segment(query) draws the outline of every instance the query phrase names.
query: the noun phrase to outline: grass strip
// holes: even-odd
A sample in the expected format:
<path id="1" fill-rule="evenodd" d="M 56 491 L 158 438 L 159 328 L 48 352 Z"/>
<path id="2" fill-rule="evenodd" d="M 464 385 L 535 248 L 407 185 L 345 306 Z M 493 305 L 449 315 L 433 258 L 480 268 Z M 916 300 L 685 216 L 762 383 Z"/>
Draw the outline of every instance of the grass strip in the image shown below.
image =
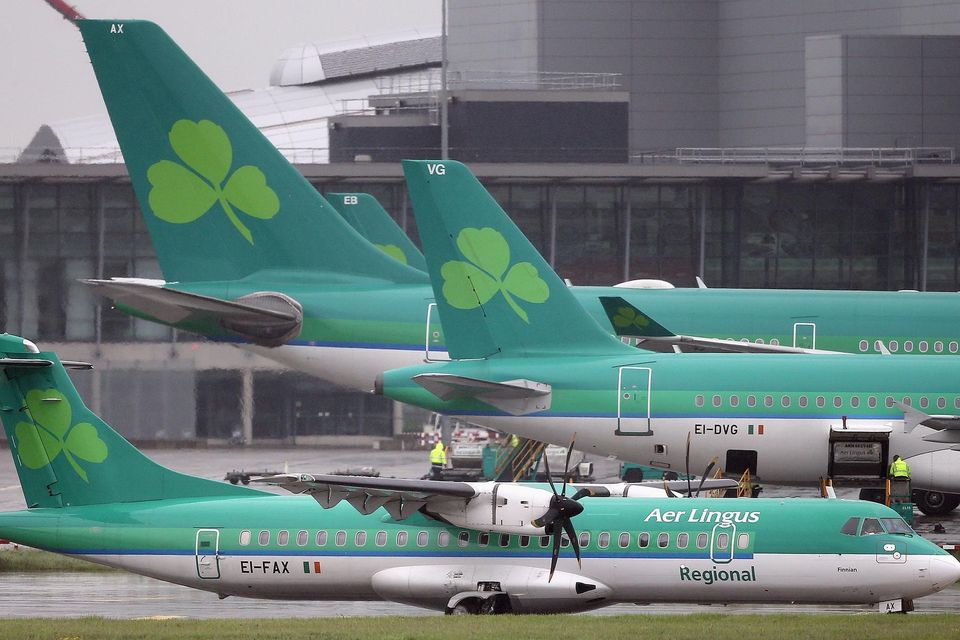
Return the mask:
<path id="1" fill-rule="evenodd" d="M 119 570 L 94 563 L 44 551 L 25 548 L 0 550 L 0 573 L 23 572 L 114 572 Z"/>
<path id="2" fill-rule="evenodd" d="M 113 620 L 101 618 L 62 619 L 0 619 L 0 636 L 25 640 L 91 640 L 98 639 L 189 640 L 193 639 L 324 640 L 487 640 L 498 638 L 572 640 L 599 638 L 603 640 L 742 640 L 746 638 L 765 638 L 865 640 L 884 638 L 937 639 L 960 637 L 960 615 L 882 615 L 878 613 L 854 615 L 737 615 L 715 614 L 671 615 L 636 615 L 609 617 L 580 616 L 406 617 L 334 618 L 308 619 Z"/>

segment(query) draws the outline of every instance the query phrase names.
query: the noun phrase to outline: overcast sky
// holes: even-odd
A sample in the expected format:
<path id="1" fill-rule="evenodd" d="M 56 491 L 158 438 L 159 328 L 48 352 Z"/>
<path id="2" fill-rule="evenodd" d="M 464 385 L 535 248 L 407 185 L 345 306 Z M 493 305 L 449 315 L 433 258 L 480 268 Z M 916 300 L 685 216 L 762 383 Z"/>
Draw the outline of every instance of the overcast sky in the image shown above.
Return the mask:
<path id="1" fill-rule="evenodd" d="M 157 21 L 224 91 L 267 86 L 272 65 L 286 47 L 305 41 L 325 45 L 365 37 L 410 33 L 413 29 L 439 31 L 441 0 L 69 0 L 85 17 L 106 19 L 139 18 Z M 106 112 L 78 30 L 41 0 L 0 0 L 0 149 L 25 146 L 41 124 Z"/>

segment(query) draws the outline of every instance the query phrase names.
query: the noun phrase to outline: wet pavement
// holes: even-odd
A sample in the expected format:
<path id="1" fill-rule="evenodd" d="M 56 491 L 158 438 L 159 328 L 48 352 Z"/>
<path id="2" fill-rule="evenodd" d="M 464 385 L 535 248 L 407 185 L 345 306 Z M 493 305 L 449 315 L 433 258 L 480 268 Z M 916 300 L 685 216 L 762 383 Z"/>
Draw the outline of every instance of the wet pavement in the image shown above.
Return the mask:
<path id="1" fill-rule="evenodd" d="M 440 615 L 436 612 L 388 602 L 288 602 L 257 600 L 232 597 L 220 601 L 217 595 L 130 574 L 118 573 L 4 573 L 0 579 L 0 617 L 75 617 L 98 615 L 113 618 L 133 618 L 166 616 L 196 618 L 312 617 L 361 616 Z M 297 448 L 281 449 L 230 449 L 158 449 L 144 452 L 152 459 L 178 471 L 219 480 L 230 470 L 323 473 L 372 465 L 385 476 L 419 477 L 427 471 L 427 451 L 379 451 L 368 449 Z M 719 612 L 735 614 L 809 613 L 813 614 L 836 613 L 856 614 L 875 611 L 869 606 L 712 605 L 623 605 L 608 607 L 585 615 L 596 615 Z M 20 509 L 25 506 L 10 452 L 0 451 L 0 511 Z M 915 529 L 939 542 L 960 542 L 960 509 L 946 517 L 928 518 L 918 513 Z M 917 613 L 953 613 L 960 610 L 960 585 L 916 601 Z M 815 497 L 814 487 L 765 486 L 764 497 Z M 616 482 L 618 461 L 593 457 L 596 481 Z M 936 523 L 941 523 L 948 533 L 930 537 L 928 533 Z M 837 490 L 840 497 L 855 498 L 858 490 L 847 488 Z"/>

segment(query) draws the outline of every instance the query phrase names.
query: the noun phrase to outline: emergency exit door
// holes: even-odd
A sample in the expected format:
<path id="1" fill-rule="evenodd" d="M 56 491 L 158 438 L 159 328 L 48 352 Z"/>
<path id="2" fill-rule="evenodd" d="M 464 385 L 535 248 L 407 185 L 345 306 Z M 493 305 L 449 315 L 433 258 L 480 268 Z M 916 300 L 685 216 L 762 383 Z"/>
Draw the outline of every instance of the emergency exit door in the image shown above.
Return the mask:
<path id="1" fill-rule="evenodd" d="M 641 367 L 625 366 L 619 368 L 618 375 L 617 426 L 615 435 L 640 436 L 653 435 L 650 416 L 652 371 L 649 367 Z"/>

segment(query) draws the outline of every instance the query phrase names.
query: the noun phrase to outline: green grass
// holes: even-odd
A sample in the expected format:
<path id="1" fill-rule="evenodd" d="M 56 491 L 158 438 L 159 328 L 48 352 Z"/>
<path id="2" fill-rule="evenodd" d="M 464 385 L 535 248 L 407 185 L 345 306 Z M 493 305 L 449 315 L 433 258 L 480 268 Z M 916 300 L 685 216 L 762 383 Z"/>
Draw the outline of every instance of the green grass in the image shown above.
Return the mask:
<path id="1" fill-rule="evenodd" d="M 639 615 L 608 617 L 579 616 L 409 617 L 223 620 L 109 620 L 101 618 L 65 619 L 13 619 L 0 621 L 0 637 L 27 640 L 150 639 L 188 640 L 192 639 L 325 640 L 357 639 L 390 640 L 424 639 L 429 640 L 563 639 L 590 640 L 736 640 L 769 638 L 810 639 L 875 640 L 879 638 L 940 639 L 960 637 L 960 615 L 892 615 L 870 614 L 844 616 L 822 615 L 749 615 L 697 614 L 693 615 Z"/>
<path id="2" fill-rule="evenodd" d="M 110 572 L 118 570 L 89 562 L 49 552 L 20 547 L 20 549 L 7 549 L 0 552 L 0 574 L 10 572 Z"/>

